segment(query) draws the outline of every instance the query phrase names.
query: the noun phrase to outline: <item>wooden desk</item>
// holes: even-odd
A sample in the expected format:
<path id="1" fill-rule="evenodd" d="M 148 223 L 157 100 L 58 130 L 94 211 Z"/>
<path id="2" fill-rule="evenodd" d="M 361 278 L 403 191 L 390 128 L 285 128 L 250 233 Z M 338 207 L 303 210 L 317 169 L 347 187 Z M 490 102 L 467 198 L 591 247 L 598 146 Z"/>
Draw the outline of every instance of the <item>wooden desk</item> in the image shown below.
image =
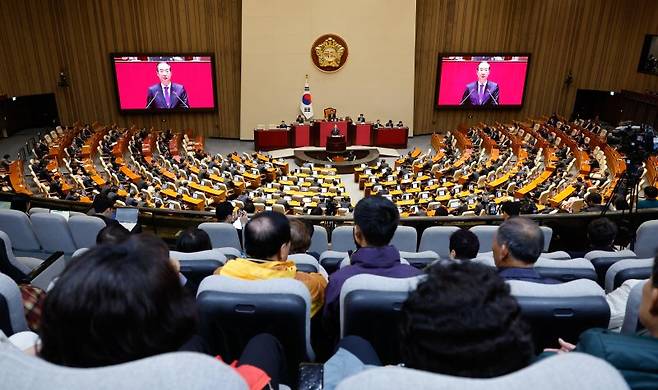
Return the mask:
<path id="1" fill-rule="evenodd" d="M 195 210 L 204 210 L 204 203 L 202 199 L 197 199 L 184 194 L 181 200 Z M 174 191 L 168 188 L 160 191 L 160 193 L 174 199 L 178 199 L 178 194 Z"/>
<path id="2" fill-rule="evenodd" d="M 561 202 L 565 200 L 575 191 L 575 187 L 574 187 L 570 185 L 559 193 L 554 197 L 549 199 L 549 201 L 552 206 L 553 207 L 557 207 Z"/>
<path id="3" fill-rule="evenodd" d="M 136 183 L 140 181 L 141 180 L 141 176 L 140 175 L 135 173 L 131 170 L 125 165 L 121 166 L 120 170 L 131 182 Z"/>
<path id="4" fill-rule="evenodd" d="M 226 198 L 226 193 L 222 190 L 217 190 L 211 187 L 201 185 L 197 183 L 193 182 L 189 182 L 188 185 L 189 188 L 194 190 L 204 192 L 205 194 L 213 199 L 215 203 L 223 202 Z"/>
<path id="5" fill-rule="evenodd" d="M 25 194 L 30 196 L 33 195 L 26 185 L 24 178 L 23 172 L 24 166 L 22 160 L 15 160 L 10 164 L 9 169 L 9 173 L 10 183 L 13 189 L 16 193 Z"/>

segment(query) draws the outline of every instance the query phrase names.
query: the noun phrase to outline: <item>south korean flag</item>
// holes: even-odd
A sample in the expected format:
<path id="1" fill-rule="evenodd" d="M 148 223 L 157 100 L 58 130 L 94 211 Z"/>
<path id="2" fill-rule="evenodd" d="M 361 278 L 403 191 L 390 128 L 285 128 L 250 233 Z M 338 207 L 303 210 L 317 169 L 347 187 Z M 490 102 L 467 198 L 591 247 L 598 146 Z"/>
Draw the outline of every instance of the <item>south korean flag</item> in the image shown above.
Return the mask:
<path id="1" fill-rule="evenodd" d="M 300 109 L 303 116 L 308 120 L 309 120 L 313 117 L 312 98 L 308 81 L 308 75 L 306 75 L 306 79 L 303 93 L 301 97 L 300 104 Z"/>

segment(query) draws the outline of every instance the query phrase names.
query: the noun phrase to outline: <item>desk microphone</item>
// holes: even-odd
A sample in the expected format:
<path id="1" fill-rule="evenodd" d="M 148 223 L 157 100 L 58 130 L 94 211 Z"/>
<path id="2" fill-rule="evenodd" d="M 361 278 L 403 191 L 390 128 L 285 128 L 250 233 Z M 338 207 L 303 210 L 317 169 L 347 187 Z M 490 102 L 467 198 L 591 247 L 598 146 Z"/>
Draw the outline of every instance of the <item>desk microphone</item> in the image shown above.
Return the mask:
<path id="1" fill-rule="evenodd" d="M 496 105 L 500 105 L 499 104 L 495 98 L 491 93 L 490 90 L 487 89 L 487 91 L 492 99 L 493 99 Z"/>
<path id="2" fill-rule="evenodd" d="M 470 96 L 472 94 L 474 90 L 471 90 L 469 94 L 461 101 L 459 105 L 462 105 Z"/>
<path id="3" fill-rule="evenodd" d="M 177 93 L 172 91 L 172 92 L 177 98 L 185 107 L 189 109 L 190 107 L 179 97 Z"/>
<path id="4" fill-rule="evenodd" d="M 158 95 L 160 91 L 158 90 L 151 100 L 148 103 L 145 109 L 149 109 L 150 105 L 151 105 Z"/>

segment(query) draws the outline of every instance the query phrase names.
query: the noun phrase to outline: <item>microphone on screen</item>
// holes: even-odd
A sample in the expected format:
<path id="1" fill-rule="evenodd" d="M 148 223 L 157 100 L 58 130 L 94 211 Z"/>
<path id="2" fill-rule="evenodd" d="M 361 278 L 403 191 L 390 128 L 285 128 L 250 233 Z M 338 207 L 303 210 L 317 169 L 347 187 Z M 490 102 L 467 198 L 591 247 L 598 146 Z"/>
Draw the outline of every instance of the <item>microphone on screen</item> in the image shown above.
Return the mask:
<path id="1" fill-rule="evenodd" d="M 189 109 L 190 107 L 179 97 L 177 93 L 172 91 L 172 92 L 177 98 L 185 107 Z"/>
<path id="2" fill-rule="evenodd" d="M 158 90 L 153 97 L 148 103 L 145 109 L 149 109 L 150 106 L 154 101 L 158 95 L 160 91 Z"/>
<path id="3" fill-rule="evenodd" d="M 490 90 L 487 89 L 487 91 L 493 100 L 496 105 L 500 105 L 499 104 L 496 99 L 491 93 Z"/>
<path id="4" fill-rule="evenodd" d="M 469 94 L 461 101 L 459 105 L 461 105 L 470 97 L 474 90 L 471 90 Z"/>

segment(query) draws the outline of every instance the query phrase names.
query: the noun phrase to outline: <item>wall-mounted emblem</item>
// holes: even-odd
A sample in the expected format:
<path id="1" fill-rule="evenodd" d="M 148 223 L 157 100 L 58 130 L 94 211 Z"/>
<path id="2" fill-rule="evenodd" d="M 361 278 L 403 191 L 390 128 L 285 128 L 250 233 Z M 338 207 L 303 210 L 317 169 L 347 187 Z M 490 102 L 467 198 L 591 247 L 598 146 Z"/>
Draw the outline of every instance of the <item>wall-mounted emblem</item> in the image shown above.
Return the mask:
<path id="1" fill-rule="evenodd" d="M 311 49 L 311 58 L 316 67 L 321 70 L 327 72 L 334 72 L 340 69 L 346 62 L 348 55 L 348 48 L 346 42 L 340 37 L 334 34 L 326 34 L 316 39 Z"/>

